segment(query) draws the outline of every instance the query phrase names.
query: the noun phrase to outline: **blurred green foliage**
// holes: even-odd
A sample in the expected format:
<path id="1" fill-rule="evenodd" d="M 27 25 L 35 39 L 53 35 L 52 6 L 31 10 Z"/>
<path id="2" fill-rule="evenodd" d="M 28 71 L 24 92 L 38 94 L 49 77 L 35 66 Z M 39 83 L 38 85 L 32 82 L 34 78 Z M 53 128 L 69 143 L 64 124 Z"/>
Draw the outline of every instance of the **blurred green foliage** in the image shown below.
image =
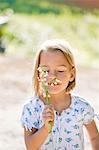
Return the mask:
<path id="1" fill-rule="evenodd" d="M 37 49 L 40 44 L 47 39 L 56 38 L 62 38 L 67 39 L 74 48 L 77 49 L 75 53 L 75 57 L 77 58 L 77 63 L 89 66 L 99 67 L 99 15 L 99 11 L 97 10 L 87 10 L 71 6 L 61 5 L 63 4 L 57 3 L 51 3 L 51 0 L 47 1 L 41 0 L 28 0 L 30 1 L 24 0 L 0 0 L 0 8 L 2 13 L 3 13 L 7 12 L 8 8 L 14 9 L 14 13 L 10 18 L 8 25 L 5 29 L 4 33 L 4 40 L 7 45 L 7 49 L 6 53 L 15 55 L 32 57 L 34 56 Z"/>
<path id="2" fill-rule="evenodd" d="M 2 11 L 8 8 L 12 8 L 13 9 L 15 13 L 27 13 L 25 14 L 29 13 L 28 14 L 34 13 L 32 14 L 47 14 L 49 13 L 58 15 L 64 13 L 65 9 L 69 9 L 68 10 L 70 9 L 70 12 L 73 14 L 83 14 L 87 12 L 88 12 L 88 10 L 79 8 L 80 7 L 68 6 L 67 6 L 61 2 L 63 1 L 61 0 L 62 1 L 58 0 L 27 0 L 29 1 L 25 0 L 0 0 L 0 11 Z M 97 13 L 97 11 L 95 10 L 90 10 L 94 13 Z"/>
<path id="3" fill-rule="evenodd" d="M 1 0 L 1 4 L 0 6 L 1 10 L 4 10 L 6 8 L 11 8 L 15 11 L 14 12 L 30 14 L 33 13 L 38 14 L 42 14 L 40 13 L 44 14 L 49 13 L 60 14 L 61 12 L 60 8 L 58 6 L 57 8 L 57 4 L 54 8 L 53 5 L 50 4 L 50 2 L 48 2 L 40 0 L 28 0 L 30 1 L 24 0 L 3 0 L 2 2 Z"/>

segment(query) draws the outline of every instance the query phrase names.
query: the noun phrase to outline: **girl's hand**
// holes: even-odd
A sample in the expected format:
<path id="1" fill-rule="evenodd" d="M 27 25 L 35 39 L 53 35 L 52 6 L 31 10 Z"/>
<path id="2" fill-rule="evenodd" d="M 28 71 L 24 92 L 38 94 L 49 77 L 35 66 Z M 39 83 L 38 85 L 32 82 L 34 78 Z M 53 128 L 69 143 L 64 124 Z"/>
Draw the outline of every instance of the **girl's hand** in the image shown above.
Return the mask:
<path id="1" fill-rule="evenodd" d="M 54 123 L 54 111 L 52 106 L 50 105 L 46 105 L 44 110 L 42 114 L 45 126 L 45 127 L 48 131 L 49 132 L 50 132 L 49 125 L 50 122 L 53 127 Z"/>

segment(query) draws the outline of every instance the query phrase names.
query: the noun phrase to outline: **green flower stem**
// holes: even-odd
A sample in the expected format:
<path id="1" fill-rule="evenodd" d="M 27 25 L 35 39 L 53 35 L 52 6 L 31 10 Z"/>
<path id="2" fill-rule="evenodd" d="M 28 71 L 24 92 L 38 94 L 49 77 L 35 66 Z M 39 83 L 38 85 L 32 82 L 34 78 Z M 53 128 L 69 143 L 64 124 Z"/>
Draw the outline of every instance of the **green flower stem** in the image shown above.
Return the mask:
<path id="1" fill-rule="evenodd" d="M 48 90 L 47 85 L 46 87 L 44 80 L 42 83 L 43 90 L 44 88 L 45 96 L 46 104 L 48 105 L 52 104 L 51 103 Z M 53 124 L 53 121 L 49 121 L 48 127 L 49 131 L 49 133 L 51 133 Z"/>
<path id="2" fill-rule="evenodd" d="M 46 90 L 46 104 L 49 105 L 51 104 L 49 96 L 48 90 Z M 50 134 L 52 130 L 52 128 L 53 122 L 51 120 L 48 125 L 49 131 Z"/>

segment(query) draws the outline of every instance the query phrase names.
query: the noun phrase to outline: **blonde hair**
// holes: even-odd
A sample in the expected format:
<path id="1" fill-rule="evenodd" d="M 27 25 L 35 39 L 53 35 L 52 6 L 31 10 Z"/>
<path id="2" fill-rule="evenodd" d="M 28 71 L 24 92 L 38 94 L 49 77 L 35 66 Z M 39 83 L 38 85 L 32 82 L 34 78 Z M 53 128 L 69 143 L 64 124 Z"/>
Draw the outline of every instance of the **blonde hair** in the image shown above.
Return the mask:
<path id="1" fill-rule="evenodd" d="M 44 51 L 48 52 L 46 51 L 53 51 L 51 52 L 57 51 L 61 51 L 64 55 L 65 56 L 67 61 L 69 62 L 67 63 L 71 66 L 70 67 L 75 69 L 75 65 L 74 58 L 72 53 L 72 49 L 70 45 L 67 41 L 58 39 L 54 39 L 52 40 L 48 40 L 43 43 L 40 47 L 38 52 L 35 58 L 34 70 L 33 79 L 34 89 L 36 94 L 40 93 L 39 92 L 38 74 L 38 70 L 37 70 L 39 66 L 40 62 L 40 57 L 42 52 Z M 75 86 L 76 82 L 76 76 L 75 76 L 73 81 L 71 83 L 70 81 L 66 89 L 66 92 L 70 92 Z"/>

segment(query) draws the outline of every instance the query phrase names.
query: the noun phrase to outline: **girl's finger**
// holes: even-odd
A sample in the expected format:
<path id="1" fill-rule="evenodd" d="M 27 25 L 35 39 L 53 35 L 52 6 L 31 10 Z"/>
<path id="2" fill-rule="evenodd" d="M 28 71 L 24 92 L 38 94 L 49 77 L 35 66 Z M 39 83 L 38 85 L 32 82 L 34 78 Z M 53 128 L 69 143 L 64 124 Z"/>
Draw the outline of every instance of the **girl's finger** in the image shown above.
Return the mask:
<path id="1" fill-rule="evenodd" d="M 48 105 L 45 105 L 45 109 L 50 108 L 48 109 L 54 110 L 53 106 L 52 105 L 52 104 Z"/>
<path id="2" fill-rule="evenodd" d="M 52 117 L 45 117 L 44 120 L 45 122 L 54 121 L 54 118 Z"/>
<path id="3" fill-rule="evenodd" d="M 54 113 L 52 112 L 43 112 L 42 115 L 43 117 L 47 116 L 51 117 L 49 116 L 54 117 Z"/>

